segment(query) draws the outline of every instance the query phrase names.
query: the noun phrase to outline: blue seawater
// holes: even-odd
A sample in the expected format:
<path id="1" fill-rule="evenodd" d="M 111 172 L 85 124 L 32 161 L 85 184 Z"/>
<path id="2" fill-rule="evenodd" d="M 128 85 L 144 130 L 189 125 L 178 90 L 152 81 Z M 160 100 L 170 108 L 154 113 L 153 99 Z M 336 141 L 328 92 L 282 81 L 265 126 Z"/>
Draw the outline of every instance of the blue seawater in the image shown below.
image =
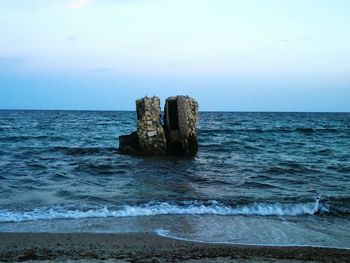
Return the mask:
<path id="1" fill-rule="evenodd" d="M 152 232 L 176 238 L 208 242 L 274 245 L 306 245 L 350 248 L 350 113 L 271 113 L 201 112 L 198 127 L 199 153 L 193 158 L 161 157 L 136 157 L 118 154 L 118 136 L 136 130 L 136 112 L 101 111 L 33 111 L 1 110 L 0 115 L 0 232 Z"/>

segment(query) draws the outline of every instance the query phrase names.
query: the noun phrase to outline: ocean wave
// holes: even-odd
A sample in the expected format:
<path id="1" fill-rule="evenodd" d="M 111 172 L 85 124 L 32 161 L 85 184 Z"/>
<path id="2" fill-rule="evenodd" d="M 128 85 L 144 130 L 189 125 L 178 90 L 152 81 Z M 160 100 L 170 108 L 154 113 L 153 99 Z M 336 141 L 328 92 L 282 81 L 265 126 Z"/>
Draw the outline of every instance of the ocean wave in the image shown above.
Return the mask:
<path id="1" fill-rule="evenodd" d="M 14 135 L 12 136 L 4 136 L 0 137 L 0 141 L 5 142 L 20 142 L 34 140 L 32 141 L 39 140 L 45 140 L 56 141 L 63 140 L 63 138 L 59 136 L 41 135 Z"/>
<path id="2" fill-rule="evenodd" d="M 321 204 L 318 198 L 314 202 L 298 203 L 255 203 L 250 205 L 240 206 L 229 206 L 216 201 L 206 202 L 194 201 L 182 202 L 177 204 L 166 202 L 151 202 L 144 205 L 136 206 L 125 206 L 118 209 L 108 209 L 107 207 L 84 210 L 80 210 L 66 209 L 62 207 L 48 208 L 37 208 L 31 211 L 22 211 L 0 210 L 0 222 L 17 222 L 41 220 L 64 219 L 76 219 L 117 217 L 131 217 L 144 216 L 167 215 L 207 215 L 230 216 L 244 215 L 263 216 L 290 216 L 313 215 L 320 213 L 329 213 L 329 208 L 326 204 Z"/>
<path id="3" fill-rule="evenodd" d="M 199 133 L 202 134 L 209 134 L 213 133 L 218 134 L 229 134 L 242 132 L 249 133 L 291 133 L 295 132 L 304 133 L 312 133 L 316 132 L 327 133 L 336 133 L 340 131 L 342 132 L 349 131 L 350 131 L 350 129 L 331 128 L 319 127 L 282 127 L 278 128 L 234 128 L 226 129 L 228 128 L 218 129 L 199 129 Z"/>
<path id="4" fill-rule="evenodd" d="M 106 153 L 114 153 L 118 152 L 118 148 L 112 147 L 66 147 L 61 146 L 57 147 L 53 147 L 49 149 L 54 152 L 58 151 L 62 151 L 63 152 L 67 155 L 76 156 L 89 155 L 93 154 Z"/>

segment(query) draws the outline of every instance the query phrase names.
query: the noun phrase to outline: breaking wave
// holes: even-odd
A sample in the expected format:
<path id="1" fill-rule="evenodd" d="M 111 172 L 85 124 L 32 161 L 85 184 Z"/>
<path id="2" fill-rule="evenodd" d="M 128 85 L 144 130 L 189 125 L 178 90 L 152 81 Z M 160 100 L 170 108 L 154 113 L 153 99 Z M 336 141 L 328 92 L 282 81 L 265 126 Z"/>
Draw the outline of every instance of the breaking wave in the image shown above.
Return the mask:
<path id="1" fill-rule="evenodd" d="M 22 211 L 0 210 L 0 222 L 17 222 L 41 220 L 64 219 L 76 219 L 117 217 L 155 216 L 153 215 L 212 215 L 227 216 L 244 215 L 267 216 L 289 216 L 312 215 L 319 213 L 329 213 L 329 208 L 326 204 L 321 204 L 318 198 L 315 202 L 297 203 L 255 203 L 250 205 L 240 206 L 229 206 L 216 201 L 213 201 L 205 203 L 197 201 L 184 202 L 176 204 L 165 202 L 152 202 L 138 206 L 124 206 L 119 209 L 98 208 L 86 210 L 81 210 L 67 209 L 62 207 L 48 208 L 37 208 L 30 211 Z"/>

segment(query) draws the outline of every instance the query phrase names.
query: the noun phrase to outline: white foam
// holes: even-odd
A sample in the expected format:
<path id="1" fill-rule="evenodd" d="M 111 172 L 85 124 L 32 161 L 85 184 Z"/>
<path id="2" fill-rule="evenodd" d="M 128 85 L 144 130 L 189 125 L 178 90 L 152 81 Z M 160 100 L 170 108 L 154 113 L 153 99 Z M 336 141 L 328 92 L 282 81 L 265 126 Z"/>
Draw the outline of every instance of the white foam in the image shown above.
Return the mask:
<path id="1" fill-rule="evenodd" d="M 328 248 L 343 249 L 350 250 L 350 247 L 329 245 L 310 244 L 302 245 L 304 244 L 293 243 L 281 244 L 280 241 L 275 243 L 273 241 L 270 243 L 261 242 L 256 243 L 250 242 L 240 242 L 218 241 L 204 241 L 199 239 L 193 238 L 187 238 L 181 237 L 171 234 L 171 231 L 170 231 L 166 229 L 157 229 L 156 228 L 155 233 L 160 236 L 173 239 L 178 240 L 193 242 L 199 243 L 216 244 L 234 245 L 255 246 L 260 246 L 281 247 L 307 247 L 324 248 Z"/>
<path id="2" fill-rule="evenodd" d="M 215 201 L 207 203 L 196 201 L 188 202 L 184 202 L 180 204 L 174 204 L 166 202 L 153 202 L 138 206 L 125 206 L 117 210 L 109 209 L 106 207 L 87 210 L 78 210 L 66 209 L 61 207 L 49 208 L 39 208 L 29 211 L 22 211 L 0 210 L 0 222 L 18 222 L 40 220 L 65 219 L 73 219 L 119 217 L 151 216 L 158 215 L 213 215 L 226 216 L 245 215 L 268 216 L 288 216 L 313 215 L 318 212 L 328 212 L 328 207 L 320 204 L 317 198 L 315 202 L 303 203 L 256 203 L 249 205 L 231 207 Z"/>

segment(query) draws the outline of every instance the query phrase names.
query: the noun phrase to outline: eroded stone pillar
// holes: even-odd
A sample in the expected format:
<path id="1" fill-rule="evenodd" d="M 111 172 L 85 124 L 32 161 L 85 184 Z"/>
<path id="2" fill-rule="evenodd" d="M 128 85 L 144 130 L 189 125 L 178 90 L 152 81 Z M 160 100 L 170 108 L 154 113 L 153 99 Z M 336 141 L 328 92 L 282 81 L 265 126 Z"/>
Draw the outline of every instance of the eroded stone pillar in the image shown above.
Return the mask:
<path id="1" fill-rule="evenodd" d="M 144 97 L 144 98 L 136 100 L 137 118 L 137 135 L 140 148 L 143 154 L 166 154 L 166 142 L 165 135 L 163 127 L 161 123 L 161 119 L 160 99 L 157 97 Z"/>
<path id="2" fill-rule="evenodd" d="M 167 152 L 170 154 L 181 155 L 185 154 L 189 155 L 193 155 L 197 152 L 198 148 L 197 140 L 196 125 L 198 118 L 198 103 L 193 99 L 187 96 L 177 96 L 175 97 L 169 97 L 166 101 L 164 112 L 164 127 L 166 136 L 167 146 Z"/>

